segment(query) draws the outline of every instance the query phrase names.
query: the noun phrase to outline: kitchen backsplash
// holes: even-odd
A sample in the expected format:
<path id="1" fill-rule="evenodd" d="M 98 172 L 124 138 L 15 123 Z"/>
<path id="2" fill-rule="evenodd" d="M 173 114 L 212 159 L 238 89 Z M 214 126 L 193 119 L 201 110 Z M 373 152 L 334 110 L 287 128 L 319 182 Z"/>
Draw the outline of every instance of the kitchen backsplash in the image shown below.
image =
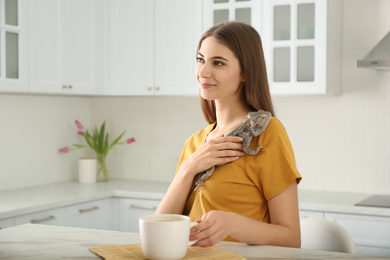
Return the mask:
<path id="1" fill-rule="evenodd" d="M 77 158 L 89 154 L 84 149 L 67 154 L 58 154 L 57 149 L 65 145 L 82 142 L 82 137 L 75 134 L 74 119 L 78 119 L 91 128 L 106 119 L 108 129 L 113 137 L 126 128 L 126 137 L 135 137 L 137 142 L 130 145 L 116 146 L 108 156 L 108 165 L 111 178 L 117 178 L 168 181 L 172 180 L 180 152 L 186 139 L 194 132 L 206 126 L 197 97 L 78 97 L 10 95 L 0 94 L 0 119 L 2 123 L 0 130 L 0 157 L 1 173 L 0 190 L 71 180 L 77 179 Z M 356 68 L 356 60 L 365 56 L 371 49 L 390 29 L 390 2 L 386 0 L 344 0 L 343 43 L 343 81 L 342 94 L 338 96 L 317 96 L 273 97 L 277 117 L 284 123 L 294 147 L 298 168 L 303 176 L 300 188 L 333 191 L 347 191 L 371 193 L 390 193 L 390 71 L 380 71 Z"/>

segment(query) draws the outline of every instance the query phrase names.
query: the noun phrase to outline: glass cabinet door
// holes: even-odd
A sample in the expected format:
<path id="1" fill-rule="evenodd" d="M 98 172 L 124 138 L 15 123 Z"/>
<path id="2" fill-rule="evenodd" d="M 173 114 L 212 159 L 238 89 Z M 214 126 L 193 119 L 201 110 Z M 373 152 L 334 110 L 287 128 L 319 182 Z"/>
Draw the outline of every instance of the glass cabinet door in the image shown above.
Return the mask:
<path id="1" fill-rule="evenodd" d="M 314 81 L 315 77 L 315 65 L 314 61 L 315 49 L 314 41 L 315 35 L 315 7 L 314 3 L 299 3 L 287 4 L 283 3 L 273 5 L 273 37 L 272 41 L 273 49 L 273 82 L 299 82 Z"/>
<path id="2" fill-rule="evenodd" d="M 203 0 L 203 12 L 204 16 L 203 21 L 203 31 L 207 30 L 214 25 L 226 21 L 237 21 L 245 23 L 251 25 L 259 31 L 260 31 L 261 27 L 261 0 Z"/>
<path id="3" fill-rule="evenodd" d="M 269 81 L 271 88 L 271 93 L 290 94 L 305 94 L 326 92 L 326 56 L 327 32 L 326 28 L 327 20 L 327 0 L 264 0 L 263 3 L 264 32 L 262 36 L 267 65 Z"/>
<path id="4" fill-rule="evenodd" d="M 8 90 L 12 91 L 27 90 L 27 81 L 25 77 L 23 68 L 26 64 L 26 55 L 25 50 L 27 42 L 24 35 L 26 34 L 23 24 L 25 16 L 24 16 L 26 8 L 26 2 L 22 0 L 0 0 L 0 85 L 0 90 Z"/>

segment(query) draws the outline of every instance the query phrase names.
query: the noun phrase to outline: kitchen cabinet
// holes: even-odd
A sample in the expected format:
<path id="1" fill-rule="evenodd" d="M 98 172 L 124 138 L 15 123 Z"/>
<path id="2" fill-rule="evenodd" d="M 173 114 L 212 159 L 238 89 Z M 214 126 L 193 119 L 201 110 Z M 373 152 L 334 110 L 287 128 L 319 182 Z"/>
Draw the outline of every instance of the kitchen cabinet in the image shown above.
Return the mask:
<path id="1" fill-rule="evenodd" d="M 27 0 L 2 0 L 0 3 L 0 54 L 0 91 L 9 92 L 21 92 L 28 90 L 28 73 L 27 69 L 28 53 L 28 24 L 27 19 L 28 15 L 27 10 Z"/>
<path id="2" fill-rule="evenodd" d="M 138 199 L 118 198 L 118 231 L 134 232 L 139 233 L 139 229 L 138 225 L 139 221 L 139 217 L 147 215 L 151 215 L 154 214 L 156 209 L 160 202 L 160 200 L 142 199 Z"/>
<path id="3" fill-rule="evenodd" d="M 108 55 L 104 56 L 107 62 L 103 71 L 109 72 L 104 81 L 104 94 L 113 95 L 196 95 L 198 90 L 194 75 L 196 45 L 201 33 L 201 6 L 198 0 L 137 0 L 133 1 L 119 0 L 112 0 L 107 3 L 108 28 L 106 28 L 107 37 L 103 37 L 107 40 Z"/>
<path id="4" fill-rule="evenodd" d="M 341 85 L 342 57 L 341 53 L 342 7 L 342 1 L 335 0 L 263 0 L 263 27 L 262 36 L 268 72 L 268 77 L 271 93 L 276 95 L 317 94 L 340 94 Z"/>
<path id="5" fill-rule="evenodd" d="M 325 212 L 325 218 L 335 222 L 339 224 L 345 228 L 352 236 L 355 243 L 356 249 L 356 253 L 359 254 L 381 256 L 390 257 L 390 218 L 374 216 L 348 214 L 330 213 Z"/>
<path id="6" fill-rule="evenodd" d="M 304 218 L 324 218 L 324 214 L 323 212 L 315 211 L 300 210 L 299 213 L 299 215 L 301 219 Z"/>
<path id="7" fill-rule="evenodd" d="M 105 199 L 101 200 L 97 200 L 65 207 L 65 220 L 64 225 L 66 226 L 87 228 L 111 230 L 112 228 L 111 222 L 112 216 L 113 211 L 111 205 L 111 199 Z"/>
<path id="8" fill-rule="evenodd" d="M 98 5 L 99 1 L 93 0 L 29 0 L 29 70 L 30 74 L 29 83 L 30 92 L 41 93 L 72 94 L 96 94 L 98 90 L 98 52 L 99 44 L 97 34 L 97 23 Z"/>
<path id="9" fill-rule="evenodd" d="M 55 208 L 57 209 L 52 209 L 33 213 L 24 215 L 16 216 L 15 219 L 15 225 L 19 225 L 28 223 L 39 224 L 52 225 L 56 225 L 63 226 L 65 222 L 64 219 L 64 208 Z"/>
<path id="10" fill-rule="evenodd" d="M 240 1 L 232 0 L 203 0 L 203 29 L 206 30 L 217 23 L 234 20 L 252 25 L 260 34 L 263 45 L 271 94 L 276 95 L 336 94 L 340 94 L 341 84 L 341 71 L 342 57 L 341 53 L 342 7 L 342 1 L 336 0 L 265 0 L 261 1 L 253 0 Z"/>
<path id="11" fill-rule="evenodd" d="M 0 220 L 0 230 L 6 228 L 11 227 L 15 225 L 15 218 L 13 217 L 9 217 L 11 218 L 1 219 Z"/>
<path id="12" fill-rule="evenodd" d="M 260 34 L 262 30 L 262 21 L 261 17 L 262 11 L 262 1 L 254 0 L 236 1 L 238 0 L 203 0 L 203 31 L 206 31 L 213 26 L 221 22 L 228 21 L 235 21 L 242 22 L 253 26 Z"/>

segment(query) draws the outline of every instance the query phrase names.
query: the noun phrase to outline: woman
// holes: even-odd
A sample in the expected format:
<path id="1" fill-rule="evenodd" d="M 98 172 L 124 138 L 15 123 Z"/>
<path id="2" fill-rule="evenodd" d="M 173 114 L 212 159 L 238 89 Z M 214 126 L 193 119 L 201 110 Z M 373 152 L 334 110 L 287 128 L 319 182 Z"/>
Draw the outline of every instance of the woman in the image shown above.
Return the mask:
<path id="1" fill-rule="evenodd" d="M 175 176 L 155 214 L 167 213 L 188 215 L 199 224 L 192 228 L 191 240 L 198 240 L 193 246 L 212 246 L 223 240 L 243 242 L 249 244 L 300 247 L 300 231 L 297 192 L 297 185 L 302 178 L 296 168 L 294 154 L 287 134 L 282 124 L 276 118 L 272 117 L 265 129 L 260 135 L 253 137 L 250 147 L 263 147 L 258 153 L 251 155 L 243 152 L 243 138 L 236 136 L 226 136 L 241 124 L 249 113 L 261 110 L 268 111 L 274 115 L 267 79 L 264 57 L 260 37 L 256 30 L 250 26 L 239 22 L 225 22 L 211 28 L 201 37 L 197 50 L 197 63 L 195 74 L 199 84 L 202 109 L 206 119 L 210 125 L 191 136 L 187 141 L 181 153 Z M 193 189 L 194 179 L 197 174 L 207 170 L 217 164 L 212 174 L 199 189 Z"/>

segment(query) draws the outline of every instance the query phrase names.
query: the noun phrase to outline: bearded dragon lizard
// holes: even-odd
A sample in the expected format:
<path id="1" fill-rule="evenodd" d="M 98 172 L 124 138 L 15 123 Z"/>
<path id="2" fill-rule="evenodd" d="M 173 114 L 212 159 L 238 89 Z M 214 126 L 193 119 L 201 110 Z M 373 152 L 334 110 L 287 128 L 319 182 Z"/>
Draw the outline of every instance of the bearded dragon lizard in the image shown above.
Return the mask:
<path id="1" fill-rule="evenodd" d="M 266 128 L 271 118 L 271 113 L 267 111 L 260 110 L 256 112 L 249 112 L 245 119 L 246 120 L 226 136 L 238 136 L 243 138 L 243 151 L 248 154 L 253 155 L 259 152 L 263 148 L 260 146 L 253 149 L 249 147 L 252 140 L 253 136 L 259 136 Z M 191 189 L 192 192 L 202 187 L 204 183 L 212 174 L 217 166 L 223 165 L 222 163 L 217 165 L 213 166 L 205 171 L 197 174 L 194 179 Z"/>

